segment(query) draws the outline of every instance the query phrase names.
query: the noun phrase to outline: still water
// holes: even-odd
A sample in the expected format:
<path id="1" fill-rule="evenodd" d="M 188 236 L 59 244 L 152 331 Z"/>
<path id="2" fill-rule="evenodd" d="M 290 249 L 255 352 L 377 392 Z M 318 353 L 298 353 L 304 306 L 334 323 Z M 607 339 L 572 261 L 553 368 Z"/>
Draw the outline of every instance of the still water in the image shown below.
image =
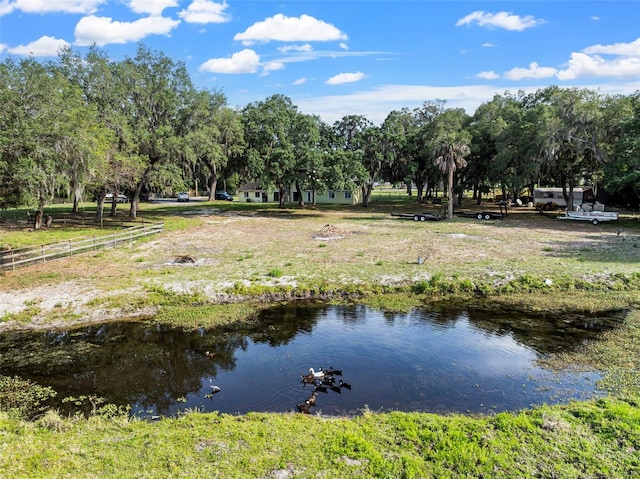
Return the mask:
<path id="1" fill-rule="evenodd" d="M 59 399 L 68 396 L 95 395 L 117 405 L 130 405 L 133 416 L 173 415 L 187 409 L 239 414 L 255 411 L 292 412 L 312 394 L 314 387 L 300 381 L 310 368 L 335 368 L 343 371 L 334 384 L 319 394 L 310 412 L 330 415 L 357 414 L 365 408 L 375 411 L 492 412 L 525 408 L 535 404 L 565 402 L 573 398 L 584 399 L 599 394 L 595 384 L 599 377 L 596 372 L 553 372 L 540 366 L 537 361 L 555 352 L 570 351 L 597 338 L 602 330 L 615 326 L 616 318 L 537 318 L 463 310 L 442 311 L 416 310 L 406 314 L 384 313 L 361 306 L 307 306 L 298 304 L 279 307 L 263 312 L 252 329 L 240 331 L 202 330 L 185 332 L 151 323 L 119 322 L 61 331 L 0 333 L 0 375 L 17 375 L 55 388 Z M 340 378 L 351 387 L 338 387 Z M 214 385 L 221 390 L 212 395 Z"/>

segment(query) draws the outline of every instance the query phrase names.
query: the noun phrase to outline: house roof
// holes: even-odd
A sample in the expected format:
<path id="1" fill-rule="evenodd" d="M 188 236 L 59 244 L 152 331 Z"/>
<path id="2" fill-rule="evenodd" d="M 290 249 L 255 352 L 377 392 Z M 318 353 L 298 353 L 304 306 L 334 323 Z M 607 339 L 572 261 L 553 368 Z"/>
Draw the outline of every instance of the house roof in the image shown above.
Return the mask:
<path id="1" fill-rule="evenodd" d="M 264 189 L 259 182 L 247 182 L 242 186 L 237 190 L 239 191 L 264 191 Z"/>

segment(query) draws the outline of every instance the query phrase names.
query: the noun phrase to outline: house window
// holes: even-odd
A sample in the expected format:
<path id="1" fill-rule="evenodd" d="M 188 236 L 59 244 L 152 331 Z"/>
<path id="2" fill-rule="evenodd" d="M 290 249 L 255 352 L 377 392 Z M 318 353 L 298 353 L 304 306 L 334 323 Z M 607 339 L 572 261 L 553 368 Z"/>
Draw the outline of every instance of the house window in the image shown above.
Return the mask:
<path id="1" fill-rule="evenodd" d="M 307 193 L 307 202 L 310 203 L 312 202 L 312 193 L 313 192 L 309 191 Z"/>
<path id="2" fill-rule="evenodd" d="M 335 197 L 335 191 L 331 190 L 329 190 L 328 193 L 328 198 L 331 199 L 335 199 L 336 195 Z"/>
<path id="3" fill-rule="evenodd" d="M 344 198 L 346 199 L 350 199 L 352 198 L 352 194 L 351 191 L 344 191 Z"/>
<path id="4" fill-rule="evenodd" d="M 254 194 L 255 198 L 259 198 L 261 197 L 261 193 L 257 191 Z"/>
<path id="5" fill-rule="evenodd" d="M 274 192 L 274 201 L 279 202 L 280 198 L 280 196 L 279 192 Z"/>
<path id="6" fill-rule="evenodd" d="M 244 196 L 245 198 L 249 198 L 249 192 L 244 192 Z"/>
<path id="7" fill-rule="evenodd" d="M 297 191 L 296 191 L 294 192 L 293 193 L 293 200 L 294 202 L 298 202 L 299 200 L 300 195 L 299 195 Z"/>

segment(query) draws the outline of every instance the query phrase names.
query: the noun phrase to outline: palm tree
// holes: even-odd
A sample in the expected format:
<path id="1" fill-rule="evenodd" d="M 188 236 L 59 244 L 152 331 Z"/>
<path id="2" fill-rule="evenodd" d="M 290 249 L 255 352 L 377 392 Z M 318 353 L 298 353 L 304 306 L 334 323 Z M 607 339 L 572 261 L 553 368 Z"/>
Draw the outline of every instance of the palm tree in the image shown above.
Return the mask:
<path id="1" fill-rule="evenodd" d="M 454 176 L 454 172 L 467 166 L 466 156 L 470 155 L 470 149 L 469 144 L 451 141 L 445 141 L 437 147 L 434 155 L 435 157 L 434 164 L 444 173 L 448 173 L 448 207 L 447 218 L 452 218 L 453 214 L 454 194 L 453 196 Z"/>

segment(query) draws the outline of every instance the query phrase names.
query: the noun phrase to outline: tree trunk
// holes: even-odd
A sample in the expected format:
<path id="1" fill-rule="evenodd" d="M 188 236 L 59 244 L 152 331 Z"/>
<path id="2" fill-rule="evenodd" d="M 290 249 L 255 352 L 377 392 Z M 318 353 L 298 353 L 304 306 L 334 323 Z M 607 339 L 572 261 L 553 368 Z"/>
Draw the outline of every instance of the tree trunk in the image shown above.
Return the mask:
<path id="1" fill-rule="evenodd" d="M 143 184 L 141 180 L 137 185 L 134 191 L 131 201 L 129 213 L 129 219 L 137 219 L 137 213 L 139 202 L 140 195 Z M 146 174 L 142 176 L 146 178 Z"/>
<path id="2" fill-rule="evenodd" d="M 295 184 L 296 189 L 298 197 L 298 206 L 300 207 L 304 207 L 304 200 L 302 196 L 302 193 L 299 181 L 296 181 Z"/>
<path id="3" fill-rule="evenodd" d="M 368 183 L 362 186 L 363 198 L 363 206 L 368 208 L 369 204 L 370 196 L 372 188 L 372 183 Z"/>
<path id="4" fill-rule="evenodd" d="M 217 188 L 217 184 L 218 178 L 216 166 L 213 162 L 205 161 L 204 163 L 208 168 L 211 173 L 209 184 L 209 188 L 208 201 L 212 201 L 215 197 L 215 192 Z"/>
<path id="5" fill-rule="evenodd" d="M 574 189 L 573 182 L 570 181 L 568 187 L 568 191 L 567 208 L 572 211 L 574 208 Z"/>
<path id="6" fill-rule="evenodd" d="M 422 185 L 417 185 L 416 190 L 417 188 L 417 194 L 416 203 L 418 203 L 419 204 L 424 202 L 424 186 Z"/>
<path id="7" fill-rule="evenodd" d="M 79 203 L 83 192 L 83 188 L 81 184 L 77 183 L 73 187 L 74 191 L 73 203 L 72 212 L 74 213 L 78 213 L 79 211 Z"/>
<path id="8" fill-rule="evenodd" d="M 110 211 L 110 217 L 114 217 L 116 216 L 117 208 L 117 199 L 118 195 L 114 193 L 112 197 L 112 201 Z"/>
<path id="9" fill-rule="evenodd" d="M 424 183 L 420 181 L 416 181 L 417 197 L 417 203 L 421 203 L 423 202 L 424 194 Z"/>
<path id="10" fill-rule="evenodd" d="M 449 219 L 453 218 L 454 204 L 455 199 L 453 193 L 453 182 L 454 174 L 453 168 L 450 168 L 448 174 L 448 207 L 447 218 Z"/>
<path id="11" fill-rule="evenodd" d="M 103 216 L 104 201 L 105 197 L 105 193 L 101 192 L 100 192 L 98 196 L 97 207 L 96 209 L 95 222 L 98 223 L 102 224 Z"/>
<path id="12" fill-rule="evenodd" d="M 208 201 L 212 201 L 215 197 L 215 192 L 217 188 L 217 176 L 213 174 L 212 174 L 210 178 L 209 184 L 209 188 Z"/>
<path id="13" fill-rule="evenodd" d="M 34 229 L 37 230 L 42 226 L 42 210 L 39 208 L 36 212 L 33 225 Z"/>
<path id="14" fill-rule="evenodd" d="M 44 216 L 43 211 L 44 213 L 44 206 L 45 202 L 44 199 L 44 195 L 41 193 L 38 200 L 38 208 L 35 215 L 34 222 L 34 229 L 38 229 L 42 227 L 42 224 Z"/>

